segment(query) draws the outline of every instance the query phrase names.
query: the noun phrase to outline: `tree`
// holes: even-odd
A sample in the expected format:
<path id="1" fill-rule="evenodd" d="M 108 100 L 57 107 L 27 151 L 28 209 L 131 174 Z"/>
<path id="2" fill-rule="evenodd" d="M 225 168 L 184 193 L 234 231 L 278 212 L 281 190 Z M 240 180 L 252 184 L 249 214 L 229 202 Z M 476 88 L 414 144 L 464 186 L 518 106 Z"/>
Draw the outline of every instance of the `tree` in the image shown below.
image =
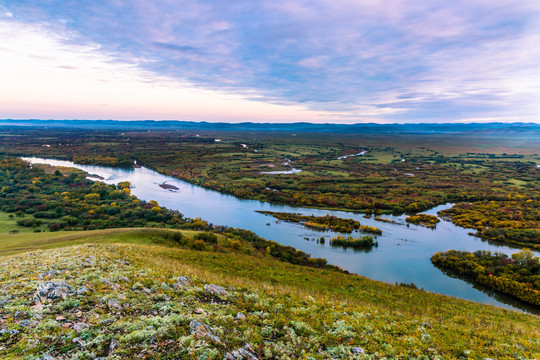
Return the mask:
<path id="1" fill-rule="evenodd" d="M 531 261 L 539 262 L 539 258 L 534 256 L 533 252 L 530 249 L 524 248 L 518 252 L 511 255 L 511 258 L 516 261 L 520 264 L 523 265 L 528 263 Z"/>

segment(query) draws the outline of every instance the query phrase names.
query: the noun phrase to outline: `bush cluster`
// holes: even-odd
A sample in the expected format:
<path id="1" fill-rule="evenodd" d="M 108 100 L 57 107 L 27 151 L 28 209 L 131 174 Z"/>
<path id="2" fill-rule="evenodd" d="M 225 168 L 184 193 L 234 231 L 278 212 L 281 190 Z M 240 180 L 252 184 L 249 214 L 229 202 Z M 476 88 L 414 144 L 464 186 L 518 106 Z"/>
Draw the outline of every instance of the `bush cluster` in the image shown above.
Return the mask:
<path id="1" fill-rule="evenodd" d="M 499 253 L 492 253 L 489 251 L 477 251 L 473 253 L 462 251 L 450 250 L 446 252 L 438 252 L 432 256 L 431 260 L 435 265 L 471 279 L 475 282 L 485 285 L 494 289 L 535 305 L 540 305 L 540 260 L 528 249 L 523 249 L 509 257 L 505 254 Z"/>

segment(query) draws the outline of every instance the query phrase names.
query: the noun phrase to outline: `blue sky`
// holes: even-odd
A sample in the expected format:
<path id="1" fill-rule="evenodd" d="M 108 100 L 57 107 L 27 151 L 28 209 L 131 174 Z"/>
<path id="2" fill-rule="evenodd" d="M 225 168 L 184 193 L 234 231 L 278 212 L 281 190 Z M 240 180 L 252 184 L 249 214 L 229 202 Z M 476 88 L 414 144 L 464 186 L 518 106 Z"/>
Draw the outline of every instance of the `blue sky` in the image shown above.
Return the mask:
<path id="1" fill-rule="evenodd" d="M 489 0 L 449 1 L 301 0 L 221 1 L 143 0 L 78 1 L 74 0 L 10 1 L 0 0 L 0 109 L 1 118 L 158 119 L 281 122 L 301 121 L 351 123 L 364 122 L 454 122 L 513 121 L 540 122 L 540 2 Z"/>

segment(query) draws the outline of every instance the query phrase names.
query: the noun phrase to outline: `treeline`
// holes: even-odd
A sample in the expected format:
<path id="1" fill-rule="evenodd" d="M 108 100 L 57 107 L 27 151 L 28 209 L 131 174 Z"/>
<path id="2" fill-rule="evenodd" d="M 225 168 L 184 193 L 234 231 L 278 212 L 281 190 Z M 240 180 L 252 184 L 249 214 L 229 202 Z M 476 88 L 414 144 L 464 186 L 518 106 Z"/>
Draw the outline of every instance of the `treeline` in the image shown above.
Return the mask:
<path id="1" fill-rule="evenodd" d="M 18 159 L 3 158 L 0 162 L 0 210 L 9 213 L 13 213 L 20 218 L 17 222 L 23 226 L 37 226 L 44 223 L 50 231 L 67 230 L 87 230 L 126 227 L 136 227 L 155 226 L 180 228 L 201 227 L 200 221 L 184 219 L 181 213 L 161 207 L 154 201 L 148 202 L 140 201 L 135 197 L 130 195 L 129 183 L 123 183 L 118 186 L 87 180 L 83 174 L 72 174 L 64 177 L 59 171 L 52 175 L 30 166 Z M 209 227 L 206 223 L 202 228 Z"/>
<path id="2" fill-rule="evenodd" d="M 406 217 L 406 222 L 411 223 L 433 229 L 435 229 L 437 224 L 441 221 L 435 216 L 426 214 L 416 214 L 418 215 L 414 215 Z"/>
<path id="3" fill-rule="evenodd" d="M 106 166 L 113 167 L 133 168 L 134 164 L 133 160 L 126 157 L 119 157 L 96 155 L 98 156 L 92 156 L 74 155 L 72 161 L 77 164 Z"/>
<path id="4" fill-rule="evenodd" d="M 351 233 L 355 230 L 358 230 L 364 232 L 376 234 L 382 234 L 381 230 L 375 227 L 361 224 L 360 222 L 353 219 L 347 219 L 329 215 L 321 216 L 316 216 L 312 215 L 308 216 L 296 213 L 277 212 L 267 211 L 256 211 L 262 214 L 270 215 L 280 220 L 289 222 L 300 223 L 307 227 L 323 231 L 328 230 L 332 230 L 336 232 Z"/>
<path id="5" fill-rule="evenodd" d="M 494 201 L 483 201 L 472 203 L 459 203 L 449 209 L 438 212 L 440 215 L 451 219 L 453 223 L 459 226 L 477 230 L 477 236 L 489 240 L 514 243 L 523 246 L 536 248 L 540 248 L 540 199 L 538 195 L 534 196 L 527 196 L 515 193 L 506 195 L 505 199 Z"/>
<path id="6" fill-rule="evenodd" d="M 435 265 L 471 279 L 476 282 L 512 296 L 534 305 L 540 306 L 540 265 L 539 258 L 535 256 L 529 249 L 523 249 L 509 257 L 505 254 L 497 253 L 492 253 L 489 251 L 477 251 L 473 253 L 462 251 L 451 250 L 446 252 L 438 252 L 432 256 L 431 260 Z"/>
<path id="7" fill-rule="evenodd" d="M 326 260 L 321 258 L 313 258 L 308 254 L 294 248 L 294 247 L 282 245 L 273 241 L 267 240 L 259 236 L 255 233 L 251 231 L 243 229 L 220 226 L 216 227 L 217 232 L 228 237 L 237 237 L 242 239 L 258 250 L 263 251 L 268 255 L 275 257 L 283 261 L 295 264 L 321 268 L 330 268 L 342 271 L 338 266 L 328 265 Z"/>

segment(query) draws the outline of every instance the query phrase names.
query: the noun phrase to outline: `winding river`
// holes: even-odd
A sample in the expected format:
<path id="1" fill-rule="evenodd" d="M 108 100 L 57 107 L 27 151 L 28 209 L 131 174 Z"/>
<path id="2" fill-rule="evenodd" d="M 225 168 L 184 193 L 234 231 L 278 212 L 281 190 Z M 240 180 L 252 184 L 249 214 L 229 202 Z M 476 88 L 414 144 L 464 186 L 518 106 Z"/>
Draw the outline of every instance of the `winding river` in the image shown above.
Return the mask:
<path id="1" fill-rule="evenodd" d="M 518 251 L 518 249 L 481 240 L 467 234 L 470 230 L 457 227 L 451 223 L 442 219 L 435 230 L 413 225 L 408 226 L 382 222 L 364 218 L 362 214 L 309 208 L 298 208 L 285 205 L 278 205 L 252 200 L 243 200 L 179 180 L 144 167 L 132 169 L 125 169 L 75 164 L 68 161 L 28 157 L 22 159 L 33 163 L 44 163 L 52 165 L 74 167 L 99 176 L 107 183 L 116 183 L 127 180 L 133 185 L 132 194 L 145 201 L 156 200 L 162 206 L 178 210 L 188 217 L 192 218 L 199 217 L 217 225 L 226 225 L 251 230 L 264 237 L 282 244 L 291 246 L 317 257 L 325 258 L 330 263 L 368 278 L 390 283 L 414 283 L 417 287 L 429 291 L 502 307 L 531 313 L 540 314 L 540 310 L 504 295 L 447 275 L 432 265 L 429 257 L 436 252 L 452 249 L 468 251 L 487 250 L 510 254 Z M 256 210 L 322 215 L 331 214 L 339 217 L 356 219 L 364 225 L 371 225 L 380 228 L 384 233 L 378 237 L 378 246 L 368 251 L 361 251 L 328 246 L 328 239 L 336 234 L 332 232 L 322 232 L 308 229 L 299 224 L 285 222 L 256 212 Z M 446 204 L 424 212 L 435 216 L 439 210 L 448 208 L 452 204 Z M 397 216 L 384 216 L 404 224 L 405 215 Z M 164 183 L 175 186 L 179 189 L 172 191 L 158 186 Z M 318 243 L 316 239 L 325 235 L 327 242 L 323 245 Z"/>

